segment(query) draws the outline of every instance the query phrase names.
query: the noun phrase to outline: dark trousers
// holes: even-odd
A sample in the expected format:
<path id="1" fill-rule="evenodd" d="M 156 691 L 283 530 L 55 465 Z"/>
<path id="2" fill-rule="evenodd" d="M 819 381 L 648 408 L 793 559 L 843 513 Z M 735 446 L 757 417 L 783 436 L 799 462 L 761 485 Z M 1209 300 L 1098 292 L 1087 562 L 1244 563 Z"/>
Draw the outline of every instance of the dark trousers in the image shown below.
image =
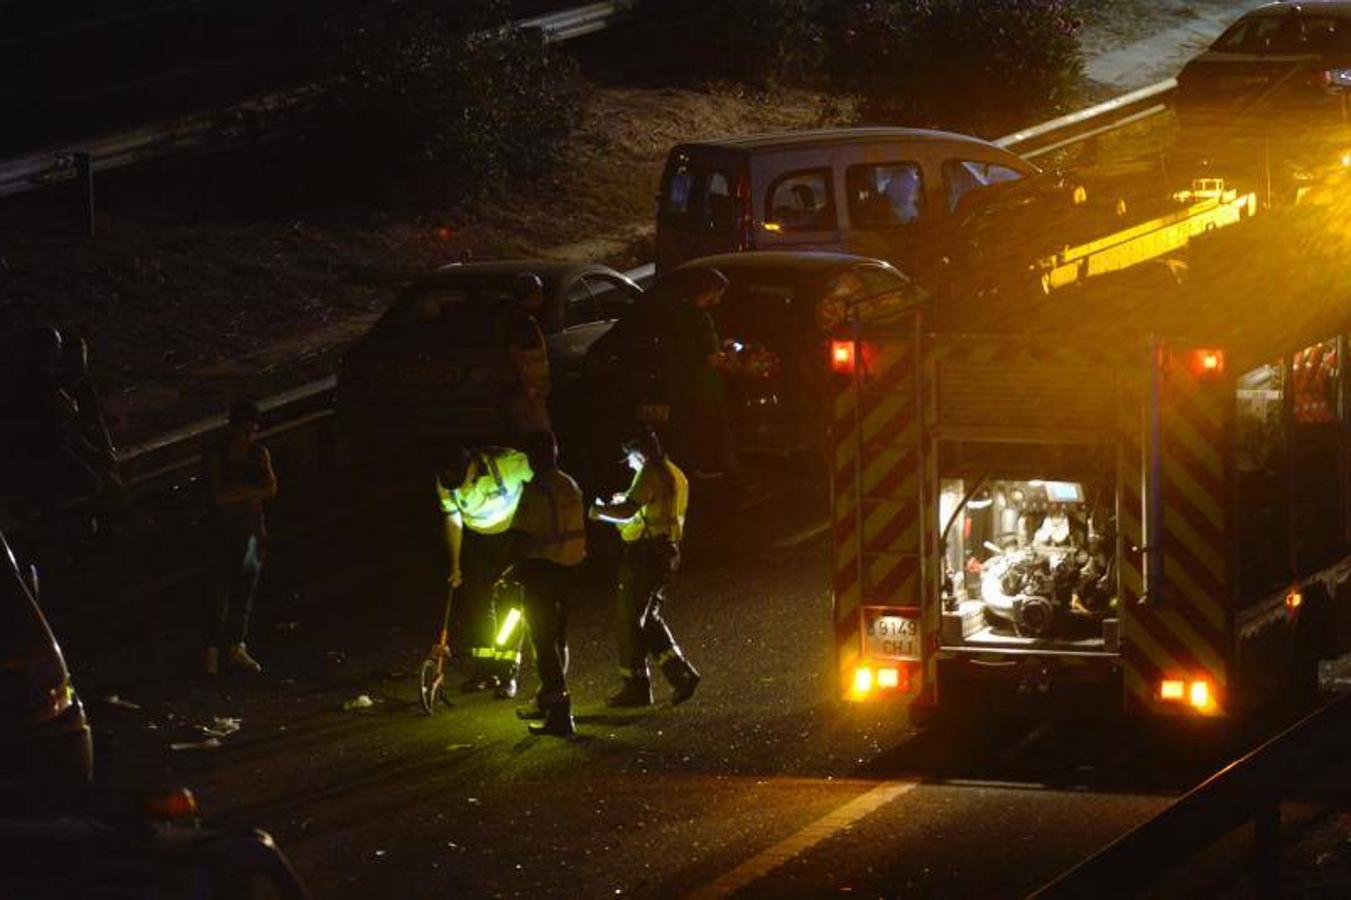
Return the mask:
<path id="1" fill-rule="evenodd" d="M 568 651 L 566 633 L 569 600 L 577 567 L 563 565 L 546 560 L 528 559 L 515 564 L 511 573 L 522 585 L 524 592 L 524 613 L 536 661 L 540 683 L 539 697 L 542 703 L 558 700 L 567 694 L 566 674 Z"/>
<path id="2" fill-rule="evenodd" d="M 207 613 L 204 640 L 207 647 L 226 647 L 245 641 L 254 598 L 263 564 L 265 540 L 256 533 L 251 523 L 216 522 L 209 525 L 207 571 L 208 576 Z"/>
<path id="3" fill-rule="evenodd" d="M 679 547 L 663 537 L 626 543 L 619 572 L 616 621 L 621 674 L 628 678 L 647 677 L 647 656 L 660 657 L 675 649 L 675 641 L 661 614 L 667 588 L 679 563 Z"/>
<path id="4" fill-rule="evenodd" d="M 493 587 L 513 561 L 515 542 L 513 533 L 507 532 L 495 535 L 483 535 L 466 530 L 462 551 L 464 582 L 456 591 L 454 605 L 455 627 L 452 633 L 462 635 L 462 650 L 468 650 L 477 667 L 485 672 L 495 672 L 498 664 L 498 649 L 495 644 L 499 623 L 499 612 Z"/>

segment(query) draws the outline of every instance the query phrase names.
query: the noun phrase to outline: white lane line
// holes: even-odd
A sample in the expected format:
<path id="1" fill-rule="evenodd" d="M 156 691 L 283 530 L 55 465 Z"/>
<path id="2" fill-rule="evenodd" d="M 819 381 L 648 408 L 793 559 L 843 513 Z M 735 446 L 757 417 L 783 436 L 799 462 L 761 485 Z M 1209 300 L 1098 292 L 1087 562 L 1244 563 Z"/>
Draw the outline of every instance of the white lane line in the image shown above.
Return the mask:
<path id="1" fill-rule="evenodd" d="M 805 852 L 916 787 L 919 781 L 885 781 L 733 869 L 701 888 L 686 896 L 685 900 L 709 900 L 728 896 L 768 875 L 771 871 Z"/>

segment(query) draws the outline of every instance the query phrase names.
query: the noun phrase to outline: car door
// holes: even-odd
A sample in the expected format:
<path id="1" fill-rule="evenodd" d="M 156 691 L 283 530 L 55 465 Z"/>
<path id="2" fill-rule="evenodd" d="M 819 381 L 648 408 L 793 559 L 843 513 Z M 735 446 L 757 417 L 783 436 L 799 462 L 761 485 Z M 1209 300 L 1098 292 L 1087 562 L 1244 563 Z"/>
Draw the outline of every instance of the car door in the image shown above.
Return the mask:
<path id="1" fill-rule="evenodd" d="M 636 285 L 619 275 L 592 270 L 576 274 L 558 288 L 562 306 L 561 329 L 548 337 L 550 359 L 557 377 L 574 379 L 580 375 L 586 351 L 594 341 L 611 328 L 615 320 L 640 292 Z"/>

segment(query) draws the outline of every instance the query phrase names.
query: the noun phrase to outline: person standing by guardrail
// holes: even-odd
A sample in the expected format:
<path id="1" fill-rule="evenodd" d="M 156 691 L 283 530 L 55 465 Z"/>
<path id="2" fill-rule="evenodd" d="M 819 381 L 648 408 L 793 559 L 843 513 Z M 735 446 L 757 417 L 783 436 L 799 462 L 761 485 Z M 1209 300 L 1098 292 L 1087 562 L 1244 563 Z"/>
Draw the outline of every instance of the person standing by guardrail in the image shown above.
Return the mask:
<path id="1" fill-rule="evenodd" d="M 223 440 L 205 454 L 204 461 L 211 508 L 207 521 L 207 555 L 208 601 L 202 671 L 210 675 L 218 674 L 223 649 L 228 663 L 246 671 L 261 673 L 262 667 L 245 648 L 249 621 L 265 554 L 267 535 L 263 505 L 277 495 L 278 485 L 268 449 L 257 443 L 262 414 L 255 403 L 243 399 L 232 406 Z"/>

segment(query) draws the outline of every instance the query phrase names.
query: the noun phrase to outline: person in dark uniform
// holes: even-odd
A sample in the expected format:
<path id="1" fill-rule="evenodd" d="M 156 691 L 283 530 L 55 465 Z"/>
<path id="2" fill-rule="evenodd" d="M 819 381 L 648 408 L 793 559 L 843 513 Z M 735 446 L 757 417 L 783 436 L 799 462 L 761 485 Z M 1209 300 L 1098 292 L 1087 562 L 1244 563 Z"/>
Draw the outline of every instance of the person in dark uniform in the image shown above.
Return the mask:
<path id="1" fill-rule="evenodd" d="M 506 354 L 506 366 L 510 379 L 506 399 L 506 416 L 508 423 L 517 436 L 551 431 L 548 406 L 551 389 L 551 377 L 547 345 L 538 320 L 544 309 L 544 286 L 539 276 L 532 272 L 522 272 L 512 280 L 512 295 L 499 313 L 495 327 L 499 344 Z"/>
<path id="2" fill-rule="evenodd" d="M 624 554 L 619 574 L 616 621 L 622 687 L 606 701 L 616 707 L 649 706 L 653 701 L 647 658 L 656 661 L 672 688 L 671 702 L 676 705 L 692 697 L 701 676 L 684 657 L 662 615 L 666 593 L 679 563 L 679 552 L 688 501 L 688 482 L 683 472 L 665 455 L 658 439 L 650 429 L 644 429 L 622 446 L 630 468 L 636 473 L 630 488 L 606 504 L 598 499 L 589 511 L 590 518 L 616 524 L 624 543 Z"/>
<path id="3" fill-rule="evenodd" d="M 218 674 L 223 650 L 230 665 L 259 674 L 263 668 L 245 648 L 249 621 L 265 554 L 267 534 L 262 505 L 276 496 L 278 487 L 268 450 L 256 442 L 262 414 L 252 401 L 240 400 L 231 407 L 224 439 L 205 455 L 206 480 L 210 495 L 211 510 L 208 519 L 208 606 L 202 669 L 205 674 Z"/>
<path id="4" fill-rule="evenodd" d="M 723 351 L 712 314 L 729 285 L 726 277 L 716 270 L 699 268 L 674 272 L 667 280 L 679 283 L 668 286 L 677 294 L 665 302 L 665 365 L 671 398 L 671 436 L 682 459 L 695 464 L 695 475 L 722 475 L 732 482 L 740 475 L 740 469 L 722 382 L 722 372 L 731 365 Z"/>
<path id="5" fill-rule="evenodd" d="M 575 733 L 566 681 L 568 650 L 566 636 L 567 606 L 577 581 L 577 572 L 586 555 L 584 504 L 580 488 L 571 477 L 557 468 L 557 445 L 551 433 L 533 433 L 524 440 L 534 476 L 525 486 L 513 527 L 523 538 L 519 559 L 505 576 L 518 581 L 523 587 L 525 617 L 535 655 L 540 682 L 533 705 L 516 710 L 519 718 L 543 721 L 529 726 L 531 733 L 565 736 Z"/>

